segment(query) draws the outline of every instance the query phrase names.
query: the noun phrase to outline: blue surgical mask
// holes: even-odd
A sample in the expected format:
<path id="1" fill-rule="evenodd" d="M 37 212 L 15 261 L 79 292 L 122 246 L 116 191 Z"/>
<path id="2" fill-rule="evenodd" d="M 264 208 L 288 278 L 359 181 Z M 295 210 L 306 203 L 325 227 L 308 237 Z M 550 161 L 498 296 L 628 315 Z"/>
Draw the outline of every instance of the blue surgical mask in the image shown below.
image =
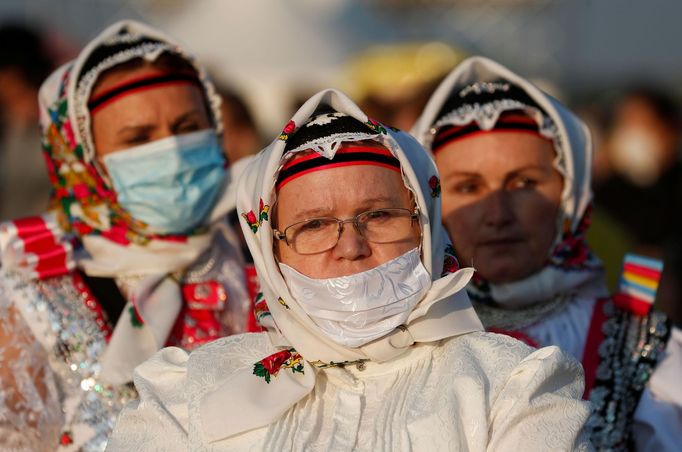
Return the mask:
<path id="1" fill-rule="evenodd" d="M 179 234 L 188 232 L 203 222 L 211 211 L 221 190 L 225 177 L 224 159 L 217 135 L 213 129 L 169 137 L 106 155 L 103 160 L 116 193 L 118 202 L 132 217 L 147 224 L 150 228 L 150 232 L 161 234 Z"/>

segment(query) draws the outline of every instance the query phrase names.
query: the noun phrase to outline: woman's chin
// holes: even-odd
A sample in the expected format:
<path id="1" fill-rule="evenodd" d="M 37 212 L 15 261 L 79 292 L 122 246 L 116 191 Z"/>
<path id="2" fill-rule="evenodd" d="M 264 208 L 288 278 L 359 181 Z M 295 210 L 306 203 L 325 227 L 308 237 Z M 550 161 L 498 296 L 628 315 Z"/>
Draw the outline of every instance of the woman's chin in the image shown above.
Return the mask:
<path id="1" fill-rule="evenodd" d="M 484 262 L 479 265 L 475 265 L 477 272 L 486 280 L 494 284 L 507 284 L 519 281 L 529 276 L 534 273 L 535 269 L 529 266 L 520 265 L 518 260 L 498 259 L 494 262 L 490 262 L 487 266 Z"/>

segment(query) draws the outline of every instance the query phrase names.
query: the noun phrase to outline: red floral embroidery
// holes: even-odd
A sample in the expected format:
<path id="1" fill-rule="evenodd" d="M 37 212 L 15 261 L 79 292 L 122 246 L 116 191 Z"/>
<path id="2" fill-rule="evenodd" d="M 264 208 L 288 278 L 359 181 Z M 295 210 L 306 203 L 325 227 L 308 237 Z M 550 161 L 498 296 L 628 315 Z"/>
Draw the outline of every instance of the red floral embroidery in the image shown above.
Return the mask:
<path id="1" fill-rule="evenodd" d="M 254 211 L 250 211 L 242 214 L 242 216 L 246 221 L 250 228 L 251 228 L 252 232 L 256 233 L 263 222 L 269 220 L 269 212 L 270 206 L 265 204 L 261 198 L 259 201 L 259 212 L 257 216 Z"/>
<path id="2" fill-rule="evenodd" d="M 440 182 L 438 177 L 434 175 L 429 179 L 428 183 L 431 190 L 431 196 L 432 198 L 436 198 L 440 196 L 441 194 L 441 187 Z"/>
<path id="3" fill-rule="evenodd" d="M 550 259 L 550 263 L 555 266 L 566 269 L 579 269 L 585 267 L 592 258 L 591 251 L 586 241 L 585 234 L 591 222 L 591 215 L 592 207 L 589 206 L 578 225 L 574 234 L 570 230 L 570 223 L 567 231 L 563 235 L 562 240 L 555 248 Z"/>
<path id="4" fill-rule="evenodd" d="M 459 264 L 456 258 L 455 251 L 452 245 L 447 245 L 445 252 L 443 270 L 441 276 L 442 277 L 455 272 L 459 270 L 460 268 Z"/>
<path id="5" fill-rule="evenodd" d="M 254 302 L 254 313 L 256 321 L 260 323 L 262 319 L 268 316 L 271 316 L 271 313 L 264 298 L 262 293 L 258 293 Z"/>
<path id="6" fill-rule="evenodd" d="M 376 133 L 378 133 L 386 135 L 387 133 L 386 129 L 384 128 L 382 124 L 375 120 L 368 117 L 368 121 L 364 124 Z"/>
<path id="7" fill-rule="evenodd" d="M 269 384 L 272 376 L 276 377 L 281 369 L 291 369 L 292 373 L 304 373 L 304 369 L 301 355 L 292 348 L 280 351 L 261 360 L 254 365 L 253 374 L 264 379 Z"/>
<path id="8" fill-rule="evenodd" d="M 294 132 L 296 128 L 296 123 L 292 120 L 290 120 L 285 126 L 278 138 L 279 140 L 286 141 L 289 137 L 290 134 Z"/>
<path id="9" fill-rule="evenodd" d="M 73 444 L 73 437 L 71 432 L 69 431 L 64 431 L 60 437 L 60 438 L 59 442 L 61 446 L 67 446 Z"/>

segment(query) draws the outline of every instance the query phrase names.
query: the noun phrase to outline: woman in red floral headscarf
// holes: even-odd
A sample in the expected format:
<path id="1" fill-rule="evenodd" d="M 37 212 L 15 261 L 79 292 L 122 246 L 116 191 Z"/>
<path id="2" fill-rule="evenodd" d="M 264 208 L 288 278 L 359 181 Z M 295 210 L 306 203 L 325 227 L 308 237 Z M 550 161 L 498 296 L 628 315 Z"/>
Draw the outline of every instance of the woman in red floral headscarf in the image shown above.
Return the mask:
<path id="1" fill-rule="evenodd" d="M 220 145 L 220 102 L 203 68 L 170 38 L 143 24 L 124 20 L 106 29 L 73 60 L 52 74 L 41 87 L 40 98 L 44 151 L 53 192 L 50 211 L 43 216 L 12 221 L 0 226 L 0 419 L 0 448 L 22 448 L 34 450 L 102 450 L 121 406 L 138 395 L 131 384 L 133 368 L 165 345 L 176 345 L 188 350 L 219 337 L 245 330 L 250 305 L 239 246 L 224 216 L 234 208 L 231 179 Z"/>

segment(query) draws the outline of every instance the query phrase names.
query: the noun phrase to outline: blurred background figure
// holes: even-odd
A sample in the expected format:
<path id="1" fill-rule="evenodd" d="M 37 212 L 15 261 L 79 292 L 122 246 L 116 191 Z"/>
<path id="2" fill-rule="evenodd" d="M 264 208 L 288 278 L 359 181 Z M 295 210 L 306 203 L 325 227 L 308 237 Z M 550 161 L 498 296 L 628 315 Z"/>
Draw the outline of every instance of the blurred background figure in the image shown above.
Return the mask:
<path id="1" fill-rule="evenodd" d="M 222 115 L 224 131 L 223 136 L 223 147 L 229 163 L 233 164 L 240 159 L 257 153 L 264 145 L 264 141 L 249 107 L 243 97 L 235 90 L 227 86 L 218 84 L 215 88 L 222 99 Z"/>
<path id="2" fill-rule="evenodd" d="M 350 59 L 347 70 L 348 91 L 370 117 L 403 130 L 409 130 L 420 114 L 434 89 L 448 72 L 465 57 L 465 53 L 440 42 L 414 43 L 373 46 Z"/>
<path id="3" fill-rule="evenodd" d="M 606 214 L 630 236 L 635 248 L 639 253 L 661 258 L 665 261 L 666 268 L 659 298 L 660 307 L 670 314 L 678 325 L 682 322 L 680 279 L 682 275 L 682 167 L 680 160 L 680 115 L 675 100 L 665 93 L 650 87 L 639 87 L 625 91 L 613 108 L 603 147 L 599 154 L 600 171 L 595 174 L 595 208 Z"/>
<path id="4" fill-rule="evenodd" d="M 53 68 L 53 63 L 45 47 L 42 35 L 25 25 L 14 23 L 6 23 L 0 27 L 0 219 L 4 220 L 15 216 L 39 213 L 46 208 L 50 187 L 42 157 L 38 125 L 38 90 L 42 82 L 50 73 Z"/>

